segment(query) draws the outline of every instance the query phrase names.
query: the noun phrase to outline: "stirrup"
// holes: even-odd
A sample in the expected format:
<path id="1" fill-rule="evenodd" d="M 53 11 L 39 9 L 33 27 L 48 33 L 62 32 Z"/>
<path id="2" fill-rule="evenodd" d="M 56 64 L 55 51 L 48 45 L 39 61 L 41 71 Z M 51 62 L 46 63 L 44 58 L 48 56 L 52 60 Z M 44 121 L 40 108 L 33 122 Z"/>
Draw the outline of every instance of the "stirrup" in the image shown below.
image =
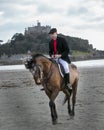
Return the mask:
<path id="1" fill-rule="evenodd" d="M 72 93 L 72 88 L 69 82 L 66 86 L 66 88 L 69 92 L 71 96 Z"/>
<path id="2" fill-rule="evenodd" d="M 72 89 L 72 87 L 70 83 L 68 83 L 67 86 L 71 91 Z"/>

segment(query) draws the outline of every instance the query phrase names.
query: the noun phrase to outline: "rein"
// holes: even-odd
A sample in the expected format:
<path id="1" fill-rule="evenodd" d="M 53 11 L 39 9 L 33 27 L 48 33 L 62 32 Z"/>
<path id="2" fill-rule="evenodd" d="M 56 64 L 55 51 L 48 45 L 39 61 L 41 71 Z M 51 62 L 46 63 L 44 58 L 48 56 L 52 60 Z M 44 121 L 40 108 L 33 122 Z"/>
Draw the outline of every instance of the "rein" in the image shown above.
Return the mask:
<path id="1" fill-rule="evenodd" d="M 52 61 L 51 64 L 49 72 L 47 76 L 43 77 L 42 81 L 43 79 L 43 82 L 47 83 L 47 82 L 50 78 L 52 74 Z"/>

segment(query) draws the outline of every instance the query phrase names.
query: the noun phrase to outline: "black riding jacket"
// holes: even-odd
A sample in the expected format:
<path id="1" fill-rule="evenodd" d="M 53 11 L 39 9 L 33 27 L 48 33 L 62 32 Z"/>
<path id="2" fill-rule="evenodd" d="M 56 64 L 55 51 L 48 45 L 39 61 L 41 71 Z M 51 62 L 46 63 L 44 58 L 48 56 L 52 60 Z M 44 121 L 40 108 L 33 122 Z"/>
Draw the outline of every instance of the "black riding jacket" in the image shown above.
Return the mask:
<path id="1" fill-rule="evenodd" d="M 70 64 L 71 62 L 69 56 L 68 56 L 70 52 L 70 50 L 67 43 L 65 39 L 61 37 L 57 37 L 57 47 L 56 45 L 57 49 L 57 54 L 61 54 L 62 55 L 61 58 L 66 61 Z M 52 39 L 49 43 L 49 53 L 50 57 L 54 54 L 54 50 L 53 41 Z"/>

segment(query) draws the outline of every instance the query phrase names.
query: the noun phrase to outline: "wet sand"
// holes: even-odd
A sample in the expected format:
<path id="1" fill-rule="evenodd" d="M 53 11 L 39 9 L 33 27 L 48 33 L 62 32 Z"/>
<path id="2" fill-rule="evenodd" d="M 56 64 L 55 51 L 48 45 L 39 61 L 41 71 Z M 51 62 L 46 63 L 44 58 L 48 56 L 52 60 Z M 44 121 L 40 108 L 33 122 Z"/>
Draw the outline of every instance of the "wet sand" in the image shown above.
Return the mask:
<path id="1" fill-rule="evenodd" d="M 68 116 L 67 109 L 67 105 L 63 106 L 62 107 L 62 103 L 64 96 L 65 95 L 61 92 L 57 98 L 56 102 L 59 119 L 58 120 L 58 124 L 54 126 L 51 123 L 51 119 L 50 112 L 48 104 L 48 98 L 43 91 L 40 91 L 41 87 L 36 86 L 32 78 L 32 75 L 27 71 L 26 70 L 0 71 L 0 130 L 53 130 L 104 130 L 104 68 L 79 68 L 80 75 L 79 86 L 78 84 L 77 100 L 76 104 L 75 117 L 73 118 Z"/>

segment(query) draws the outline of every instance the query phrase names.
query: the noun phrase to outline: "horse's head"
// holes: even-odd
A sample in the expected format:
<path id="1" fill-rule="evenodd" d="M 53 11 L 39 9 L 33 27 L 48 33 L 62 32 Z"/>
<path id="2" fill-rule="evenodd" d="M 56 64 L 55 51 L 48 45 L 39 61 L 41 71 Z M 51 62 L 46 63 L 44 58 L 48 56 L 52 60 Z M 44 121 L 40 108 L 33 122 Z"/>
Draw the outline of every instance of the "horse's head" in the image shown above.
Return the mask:
<path id="1" fill-rule="evenodd" d="M 48 58 L 41 54 L 33 54 L 32 57 L 28 58 L 25 63 L 26 68 L 29 69 L 33 76 L 36 84 L 38 85 L 42 83 L 41 81 L 43 81 L 43 77 L 48 75 L 50 68 L 51 62 Z"/>
<path id="2" fill-rule="evenodd" d="M 35 63 L 32 57 L 31 58 L 27 58 L 24 64 L 25 64 L 26 69 L 29 69 L 32 74 L 36 84 L 39 85 L 41 84 L 42 75 L 41 66 L 40 65 Z"/>

